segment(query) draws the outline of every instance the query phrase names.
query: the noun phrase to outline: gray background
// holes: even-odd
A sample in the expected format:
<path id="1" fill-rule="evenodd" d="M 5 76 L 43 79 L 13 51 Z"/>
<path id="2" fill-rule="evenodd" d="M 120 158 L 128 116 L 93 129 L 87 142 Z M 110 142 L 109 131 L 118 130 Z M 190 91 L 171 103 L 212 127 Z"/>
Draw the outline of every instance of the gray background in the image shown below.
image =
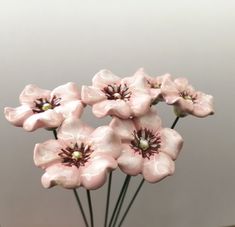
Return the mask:
<path id="1" fill-rule="evenodd" d="M 235 161 L 234 138 L 235 42 L 235 0 L 159 1 L 118 0 L 114 1 L 63 1 L 57 0 L 25 1 L 0 0 L 0 72 L 1 84 L 0 95 L 1 99 L 0 106 L 18 106 L 18 96 L 26 84 L 34 83 L 41 87 L 51 89 L 70 80 L 80 84 L 91 84 L 91 78 L 99 69 L 108 68 L 118 75 L 125 76 L 132 75 L 136 69 L 142 66 L 152 75 L 159 75 L 168 71 L 176 77 L 185 76 L 198 89 L 215 96 L 216 115 L 203 119 L 190 117 L 180 120 L 177 129 L 185 139 L 185 145 L 177 162 L 175 175 L 157 184 L 145 184 L 124 226 L 147 227 L 157 226 L 164 227 L 205 227 L 222 226 L 235 224 Z M 83 227 L 80 214 L 75 202 L 72 191 L 56 187 L 49 190 L 43 189 L 40 182 L 42 171 L 34 166 L 32 159 L 34 144 L 52 137 L 49 132 L 41 130 L 28 134 L 21 129 L 12 127 L 1 113 L 0 186 L 0 227 Z M 103 219 L 106 187 L 92 193 L 97 226 L 102 226 Z M 163 118 L 165 126 L 169 126 L 175 117 L 170 106 L 160 105 L 159 112 Z M 125 176 L 118 171 L 114 177 L 113 197 L 117 194 Z M 82 119 L 91 122 L 95 127 L 109 121 L 107 120 L 97 121 L 88 109 Z M 141 178 L 137 177 L 133 179 L 132 191 Z M 80 189 L 82 200 L 86 202 L 84 190 Z"/>

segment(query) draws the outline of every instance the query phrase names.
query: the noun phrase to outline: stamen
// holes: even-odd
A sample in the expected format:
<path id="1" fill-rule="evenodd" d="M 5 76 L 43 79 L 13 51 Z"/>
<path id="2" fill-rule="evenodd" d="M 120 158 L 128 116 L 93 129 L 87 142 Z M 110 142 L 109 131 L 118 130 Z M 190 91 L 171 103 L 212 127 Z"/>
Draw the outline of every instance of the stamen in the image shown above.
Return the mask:
<path id="1" fill-rule="evenodd" d="M 58 106 L 60 106 L 60 104 L 61 98 L 57 98 L 55 95 L 49 102 L 46 98 L 41 98 L 37 99 L 34 101 L 35 105 L 35 107 L 31 110 L 35 113 L 39 113 L 44 112 L 48 110 L 53 109 Z"/>
<path id="2" fill-rule="evenodd" d="M 130 93 L 129 89 L 126 84 L 122 85 L 122 84 L 119 85 L 115 84 L 111 84 L 113 85 L 108 85 L 102 89 L 102 91 L 106 96 L 108 100 L 122 100 L 127 101 L 129 100 L 131 96 L 131 91 Z"/>
<path id="3" fill-rule="evenodd" d="M 150 156 L 151 156 L 157 153 L 159 153 L 159 149 L 161 145 L 161 139 L 159 134 L 158 133 L 154 133 L 151 131 L 145 128 L 137 131 L 134 131 L 133 134 L 134 139 L 131 142 L 130 146 L 134 151 L 139 153 L 144 158 L 148 158 L 149 160 Z"/>

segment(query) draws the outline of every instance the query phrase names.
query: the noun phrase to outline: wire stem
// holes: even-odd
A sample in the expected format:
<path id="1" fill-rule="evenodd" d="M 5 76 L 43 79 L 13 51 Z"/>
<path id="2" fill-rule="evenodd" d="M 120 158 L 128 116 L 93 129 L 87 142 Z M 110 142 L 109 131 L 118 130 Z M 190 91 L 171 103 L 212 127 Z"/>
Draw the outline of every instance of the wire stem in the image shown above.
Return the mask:
<path id="1" fill-rule="evenodd" d="M 108 186 L 107 194 L 106 205 L 105 218 L 104 227 L 107 227 L 108 215 L 109 211 L 110 195 L 111 191 L 112 177 L 112 170 L 109 175 Z"/>
<path id="2" fill-rule="evenodd" d="M 87 219 L 85 215 L 85 213 L 80 200 L 77 192 L 76 189 L 73 189 L 74 194 L 76 199 L 82 215 L 84 222 L 86 227 L 89 227 Z"/>
<path id="3" fill-rule="evenodd" d="M 127 175 L 125 179 L 122 187 L 117 200 L 116 204 L 111 217 L 108 227 L 111 227 L 112 225 L 112 223 L 116 214 L 117 210 L 117 209 L 122 198 L 122 196 L 127 184 L 128 184 L 129 179 L 130 181 L 131 176 Z"/>
<path id="4" fill-rule="evenodd" d="M 94 227 L 93 212 L 91 198 L 90 194 L 90 190 L 87 190 L 87 196 L 89 208 L 90 216 L 91 227 Z"/>

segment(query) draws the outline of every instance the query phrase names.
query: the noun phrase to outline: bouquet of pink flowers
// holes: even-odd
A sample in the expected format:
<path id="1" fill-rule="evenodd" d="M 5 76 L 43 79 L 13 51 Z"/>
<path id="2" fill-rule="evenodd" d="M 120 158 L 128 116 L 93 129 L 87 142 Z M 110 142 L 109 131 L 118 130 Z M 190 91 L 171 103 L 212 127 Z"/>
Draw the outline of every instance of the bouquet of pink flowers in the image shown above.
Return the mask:
<path id="1" fill-rule="evenodd" d="M 121 78 L 106 70 L 102 70 L 93 77 L 92 86 L 82 86 L 81 91 L 77 88 L 76 84 L 71 82 L 60 86 L 51 91 L 42 89 L 34 85 L 27 85 L 19 96 L 21 105 L 15 108 L 5 107 L 5 115 L 8 121 L 18 127 L 22 127 L 27 131 L 33 131 L 39 128 L 44 128 L 53 132 L 55 138 L 35 145 L 34 152 L 34 159 L 35 165 L 45 170 L 41 180 L 43 187 L 48 188 L 58 185 L 73 190 L 84 220 L 85 226 L 94 226 L 93 211 L 90 190 L 94 190 L 103 186 L 108 178 L 108 185 L 106 205 L 106 210 L 104 216 L 104 227 L 110 227 L 121 226 L 138 193 L 145 181 L 155 183 L 174 173 L 176 160 L 183 145 L 183 138 L 174 128 L 179 119 L 188 115 L 193 115 L 197 117 L 205 117 L 214 113 L 213 108 L 213 97 L 196 90 L 189 84 L 187 79 L 183 78 L 174 79 L 168 74 L 156 77 L 152 77 L 146 74 L 143 69 L 139 69 L 133 76 Z M 118 167 L 126 176 L 112 214 L 109 219 L 109 209 L 112 173 Z M 92 112 L 98 119 L 108 115 L 112 117 L 109 125 L 101 126 L 95 129 L 80 120 L 83 110 L 88 105 L 92 106 Z M 163 128 L 161 120 L 155 108 L 159 102 L 163 102 L 174 107 L 176 118 L 170 128 Z M 121 218 L 119 216 L 131 177 L 141 174 L 143 178 L 133 195 Z M 77 191 L 78 187 L 84 187 L 87 191 L 90 219 L 89 224 Z"/>

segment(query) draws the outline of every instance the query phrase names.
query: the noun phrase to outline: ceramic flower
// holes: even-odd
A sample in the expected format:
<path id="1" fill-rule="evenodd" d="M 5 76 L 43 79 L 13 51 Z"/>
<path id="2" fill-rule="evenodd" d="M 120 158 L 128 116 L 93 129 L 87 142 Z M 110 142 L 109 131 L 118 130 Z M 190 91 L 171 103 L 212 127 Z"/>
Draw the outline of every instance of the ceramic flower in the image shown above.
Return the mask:
<path id="1" fill-rule="evenodd" d="M 84 103 L 94 106 L 92 108 L 94 115 L 100 118 L 109 115 L 116 116 L 125 119 L 132 117 L 141 116 L 148 112 L 150 108 L 152 99 L 149 91 L 149 87 L 145 78 L 139 70 L 131 77 L 127 77 L 122 79 L 114 74 L 110 71 L 106 70 L 102 70 L 94 76 L 92 86 L 83 86 L 82 89 L 81 96 Z"/>
<path id="2" fill-rule="evenodd" d="M 110 125 L 122 140 L 122 152 L 118 160 L 118 164 L 121 170 L 127 174 L 134 176 L 140 174 L 142 174 L 145 180 L 152 183 L 157 182 L 168 176 L 173 174 L 175 169 L 174 161 L 178 156 L 183 144 L 182 138 L 175 130 L 168 128 L 161 128 L 161 119 L 153 110 L 147 114 L 138 118 L 124 120 L 114 117 L 111 122 Z"/>
<path id="3" fill-rule="evenodd" d="M 162 90 L 162 93 L 167 104 L 169 104 L 174 105 L 176 114 L 178 116 L 183 117 L 189 114 L 193 115 L 197 117 L 205 117 L 214 113 L 213 106 L 213 97 L 204 93 L 197 91 L 189 84 L 187 79 L 185 78 L 178 78 L 173 81 L 169 80 L 165 81 L 164 82 Z"/>
<path id="4" fill-rule="evenodd" d="M 169 74 L 165 74 L 160 76 L 154 77 L 149 76 L 144 70 L 142 67 L 140 70 L 139 68 L 139 73 L 143 74 L 146 79 L 150 89 L 150 93 L 152 97 L 152 104 L 156 104 L 160 101 L 164 101 L 164 97 L 163 99 L 162 94 L 161 89 L 163 84 L 167 82 L 164 81 L 172 80 L 171 75 Z"/>
<path id="5" fill-rule="evenodd" d="M 75 83 L 70 82 L 64 85 L 58 87 L 51 91 L 42 89 L 34 85 L 27 85 L 21 93 L 19 99 L 21 104 L 22 105 L 16 108 L 6 107 L 5 110 L 5 115 L 8 121 L 14 125 L 19 127 L 23 127 L 26 131 L 33 131 L 39 128 L 46 128 L 50 129 L 56 128 L 61 125 L 62 121 L 66 118 L 72 115 L 80 117 L 83 111 L 83 105 L 80 99 L 80 94 Z"/>
<path id="6" fill-rule="evenodd" d="M 119 157 L 121 150 L 121 144 L 120 139 L 109 126 L 101 126 L 94 130 L 80 121 L 79 119 L 73 118 L 68 118 L 63 123 L 58 133 L 58 140 L 49 140 L 43 143 L 36 144 L 34 152 L 34 160 L 35 164 L 45 170 L 45 172 L 42 177 L 42 183 L 45 188 L 49 188 L 56 185 L 60 185 L 66 188 L 75 188 L 81 186 L 85 187 L 87 189 L 96 189 L 102 186 L 105 182 L 107 173 L 113 170 L 117 167 L 117 163 L 116 159 Z"/>

